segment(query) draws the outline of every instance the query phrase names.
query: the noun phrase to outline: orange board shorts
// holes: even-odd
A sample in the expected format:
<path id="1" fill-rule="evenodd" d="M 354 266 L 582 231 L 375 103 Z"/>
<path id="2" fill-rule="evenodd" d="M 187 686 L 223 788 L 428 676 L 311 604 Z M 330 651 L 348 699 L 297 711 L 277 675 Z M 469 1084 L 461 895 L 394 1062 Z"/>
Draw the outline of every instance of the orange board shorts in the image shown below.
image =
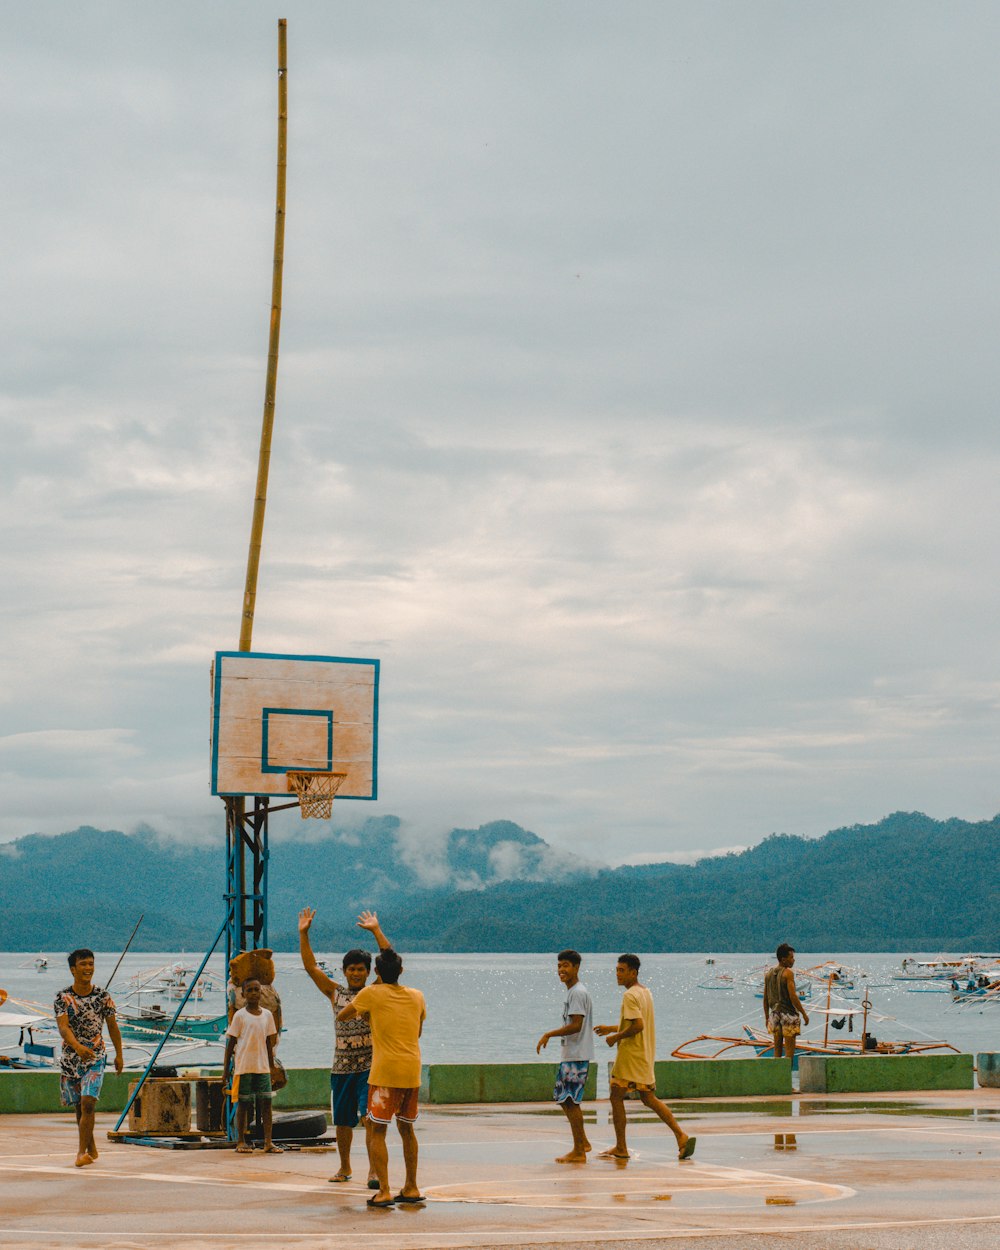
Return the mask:
<path id="1" fill-rule="evenodd" d="M 368 1116 L 371 1121 L 382 1124 L 389 1124 L 394 1116 L 399 1122 L 412 1123 L 418 1118 L 418 1088 L 399 1088 L 374 1085 L 368 1084 Z"/>

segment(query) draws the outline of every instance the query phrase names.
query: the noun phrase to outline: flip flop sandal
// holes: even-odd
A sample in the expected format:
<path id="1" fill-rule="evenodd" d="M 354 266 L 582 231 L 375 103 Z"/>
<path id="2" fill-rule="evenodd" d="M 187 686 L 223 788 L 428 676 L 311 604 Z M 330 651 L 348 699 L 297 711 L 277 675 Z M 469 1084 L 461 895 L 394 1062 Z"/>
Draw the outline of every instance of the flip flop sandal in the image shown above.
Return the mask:
<path id="1" fill-rule="evenodd" d="M 395 1205 L 395 1199 L 391 1198 L 384 1200 L 380 1200 L 373 1198 L 367 1200 L 366 1206 L 373 1209 L 380 1208 L 389 1208 Z"/>
<path id="2" fill-rule="evenodd" d="M 379 1188 L 379 1182 L 376 1178 L 372 1178 L 367 1181 L 367 1187 L 368 1189 L 377 1191 Z"/>
<path id="3" fill-rule="evenodd" d="M 342 1183 L 349 1182 L 352 1178 L 352 1174 L 348 1173 L 346 1174 L 338 1173 L 329 1178 L 329 1183 Z"/>
<path id="4" fill-rule="evenodd" d="M 235 1152 L 241 1154 L 254 1154 L 254 1148 L 245 1144 L 241 1144 L 236 1147 Z"/>
<path id="5" fill-rule="evenodd" d="M 264 1153 L 269 1154 L 276 1154 L 285 1153 L 284 1148 L 283 1148 L 273 1143 L 264 1148 Z"/>
<path id="6" fill-rule="evenodd" d="M 697 1140 L 696 1137 L 689 1137 L 683 1148 L 679 1152 L 678 1158 L 681 1160 L 688 1159 L 694 1155 Z"/>
<path id="7" fill-rule="evenodd" d="M 400 1193 L 394 1196 L 394 1201 L 398 1203 L 414 1205 L 419 1204 L 423 1204 L 427 1201 L 423 1195 L 408 1196 Z"/>

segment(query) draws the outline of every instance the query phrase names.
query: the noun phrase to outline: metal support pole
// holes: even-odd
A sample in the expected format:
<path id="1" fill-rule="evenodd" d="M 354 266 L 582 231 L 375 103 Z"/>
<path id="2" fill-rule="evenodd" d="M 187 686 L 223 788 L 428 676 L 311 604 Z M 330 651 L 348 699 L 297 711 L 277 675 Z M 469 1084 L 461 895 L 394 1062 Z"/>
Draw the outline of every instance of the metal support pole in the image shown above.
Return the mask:
<path id="1" fill-rule="evenodd" d="M 228 914 L 205 955 L 195 975 L 190 979 L 188 987 L 176 1010 L 172 1019 L 163 1034 L 135 1088 L 132 1092 L 115 1126 L 115 1133 L 119 1130 L 136 1098 L 141 1090 L 161 1051 L 169 1037 L 182 1011 L 223 935 L 226 930 L 229 920 Z"/>

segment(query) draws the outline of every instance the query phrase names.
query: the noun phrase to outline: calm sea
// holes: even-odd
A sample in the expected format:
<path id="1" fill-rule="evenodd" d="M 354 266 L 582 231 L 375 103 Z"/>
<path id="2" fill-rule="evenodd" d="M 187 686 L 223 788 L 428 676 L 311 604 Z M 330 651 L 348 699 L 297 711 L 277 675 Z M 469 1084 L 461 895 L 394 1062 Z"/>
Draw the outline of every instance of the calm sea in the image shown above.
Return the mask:
<path id="1" fill-rule="evenodd" d="M 562 990 L 552 956 L 533 954 L 417 954 L 405 957 L 404 983 L 421 989 L 427 998 L 428 1017 L 422 1042 L 424 1062 L 518 1062 L 534 1060 L 538 1036 L 561 1023 Z M 657 1054 L 663 1059 L 678 1044 L 701 1033 L 733 1033 L 745 1022 L 757 1025 L 762 1021 L 762 1004 L 745 980 L 770 962 L 765 955 L 716 956 L 687 954 L 645 955 L 640 976 L 654 994 L 657 1012 Z M 1000 1001 L 983 1007 L 956 1005 L 940 987 L 920 990 L 890 979 L 900 968 L 903 954 L 799 954 L 799 969 L 831 959 L 868 973 L 868 991 L 876 1013 L 869 1030 L 880 1037 L 945 1039 L 963 1051 L 1000 1050 Z M 276 954 L 276 985 L 282 998 L 285 1028 L 279 1052 L 289 1066 L 321 1066 L 329 1062 L 332 1048 L 332 1012 L 303 970 L 296 954 Z M 13 998 L 35 1002 L 50 1010 L 54 993 L 71 981 L 63 954 L 48 953 L 49 967 L 38 973 L 29 954 L 0 954 L 0 986 Z M 616 954 L 585 954 L 580 976 L 594 997 L 594 1023 L 616 1021 L 621 992 L 613 977 Z M 111 992 L 121 1006 L 133 977 L 173 963 L 195 968 L 201 957 L 170 952 L 127 955 L 115 978 Z M 214 959 L 208 970 L 219 988 L 185 1010 L 215 1014 L 224 1010 L 222 959 Z M 183 1056 L 187 1063 L 216 1063 L 221 1050 L 202 1047 Z M 103 985 L 118 955 L 98 954 L 96 982 Z M 340 955 L 330 954 L 325 961 L 339 973 Z M 138 1048 L 129 1055 L 130 1067 L 143 1059 Z M 825 993 L 814 995 L 813 1005 L 825 1005 Z M 844 1005 L 857 1008 L 857 991 Z M 17 1040 L 0 1035 L 0 1048 Z M 545 1055 L 557 1060 L 556 1042 Z M 164 995 L 156 1000 L 169 1007 Z"/>

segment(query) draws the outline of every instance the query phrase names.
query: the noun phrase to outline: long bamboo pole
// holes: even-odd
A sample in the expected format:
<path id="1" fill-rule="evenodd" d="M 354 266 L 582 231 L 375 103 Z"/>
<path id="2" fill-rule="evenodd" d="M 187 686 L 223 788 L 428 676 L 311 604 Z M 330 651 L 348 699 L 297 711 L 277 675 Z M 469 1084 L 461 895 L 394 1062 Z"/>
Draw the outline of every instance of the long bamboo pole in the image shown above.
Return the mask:
<path id="1" fill-rule="evenodd" d="M 256 593 L 262 541 L 274 415 L 280 329 L 284 246 L 286 183 L 287 131 L 287 20 L 279 19 L 278 26 L 279 81 L 276 198 L 271 307 L 268 358 L 256 490 L 249 548 L 239 646 L 240 651 L 251 650 Z"/>
<path id="2" fill-rule="evenodd" d="M 287 19 L 278 19 L 278 124 L 275 219 L 273 254 L 272 291 L 267 369 L 256 488 L 250 538 L 238 650 L 251 651 L 256 595 L 262 542 L 274 416 L 281 316 L 286 192 L 287 138 Z M 236 912 L 241 938 L 246 926 L 246 875 L 244 838 L 245 800 L 242 796 L 228 800 L 232 805 L 233 827 L 238 841 L 238 895 Z"/>

